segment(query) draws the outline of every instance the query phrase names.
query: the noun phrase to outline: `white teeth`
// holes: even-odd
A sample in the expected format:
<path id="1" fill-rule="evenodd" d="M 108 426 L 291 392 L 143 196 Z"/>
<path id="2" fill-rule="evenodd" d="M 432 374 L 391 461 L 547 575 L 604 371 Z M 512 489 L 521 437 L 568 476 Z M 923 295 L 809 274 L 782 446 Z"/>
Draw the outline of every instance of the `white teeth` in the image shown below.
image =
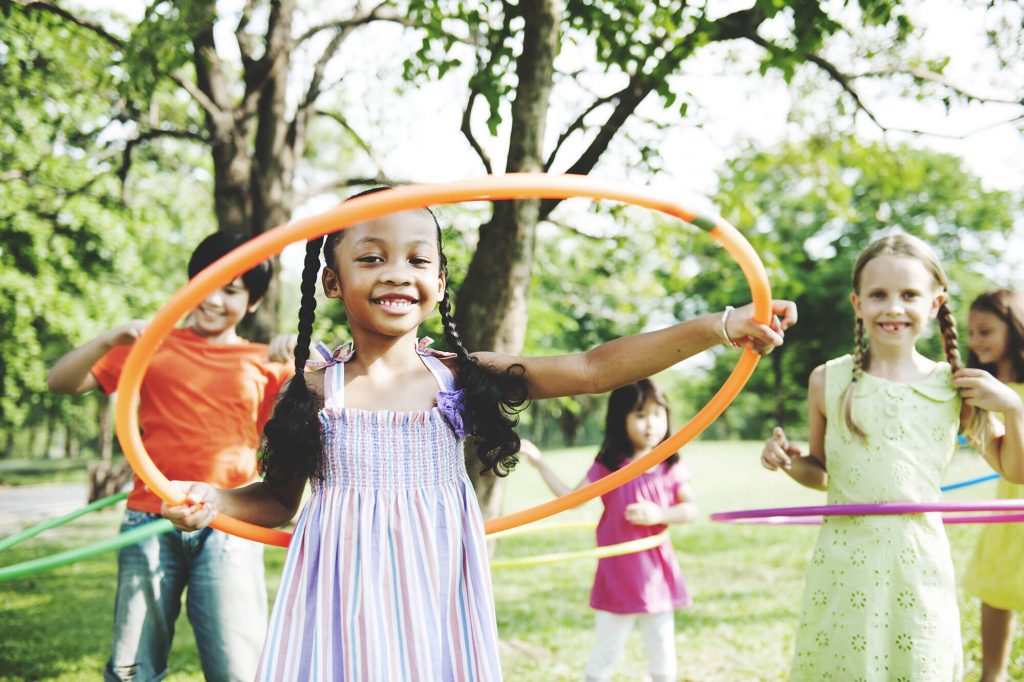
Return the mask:
<path id="1" fill-rule="evenodd" d="M 383 308 L 394 311 L 404 310 L 412 306 L 412 301 L 404 299 L 383 299 L 378 302 Z"/>

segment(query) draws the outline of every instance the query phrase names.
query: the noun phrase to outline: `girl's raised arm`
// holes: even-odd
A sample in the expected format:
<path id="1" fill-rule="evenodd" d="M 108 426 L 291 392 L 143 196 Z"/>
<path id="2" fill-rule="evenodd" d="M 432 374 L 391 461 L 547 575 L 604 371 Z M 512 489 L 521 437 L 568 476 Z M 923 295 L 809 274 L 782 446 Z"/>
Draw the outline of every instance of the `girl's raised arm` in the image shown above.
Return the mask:
<path id="1" fill-rule="evenodd" d="M 772 301 L 773 324 L 769 326 L 754 322 L 752 303 L 734 310 L 728 315 L 727 326 L 723 326 L 723 314 L 716 313 L 679 323 L 665 329 L 612 340 L 585 352 L 559 356 L 528 358 L 492 353 L 478 353 L 474 356 L 484 365 L 500 371 L 517 364 L 524 367 L 529 399 L 543 399 L 571 395 L 603 393 L 655 374 L 681 361 L 716 345 L 731 341 L 750 344 L 763 355 L 783 343 L 782 332 L 797 321 L 796 305 L 788 300 Z"/>
<path id="2" fill-rule="evenodd" d="M 969 423 L 972 410 L 978 408 L 990 412 L 985 443 L 981 453 L 992 468 L 1011 483 L 1024 484 L 1024 404 L 1016 392 L 984 370 L 965 367 L 955 373 L 953 383 L 960 392 L 963 399 L 963 408 L 961 414 L 961 430 L 965 429 Z M 1003 413 L 1004 419 L 1002 424 L 990 413 Z"/>

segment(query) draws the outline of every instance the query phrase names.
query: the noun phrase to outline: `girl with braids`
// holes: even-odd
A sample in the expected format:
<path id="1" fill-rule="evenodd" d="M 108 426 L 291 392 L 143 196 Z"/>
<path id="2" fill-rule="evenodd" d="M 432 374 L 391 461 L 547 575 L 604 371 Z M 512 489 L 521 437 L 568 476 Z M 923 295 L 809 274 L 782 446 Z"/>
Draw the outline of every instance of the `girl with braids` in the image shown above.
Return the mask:
<path id="1" fill-rule="evenodd" d="M 797 318 L 793 303 L 775 301 L 772 311 L 783 318 L 773 328 L 755 322 L 751 305 L 678 324 L 663 330 L 612 341 L 585 353 L 558 357 L 522 358 L 493 353 L 470 354 L 461 343 L 452 318 L 440 228 L 429 210 L 414 210 L 351 226 L 324 239 L 322 284 L 327 297 L 343 301 L 354 346 L 325 350 L 308 366 L 320 239 L 307 244 L 294 379 L 289 383 L 265 429 L 264 482 L 225 492 L 200 483 L 185 484 L 187 504 L 163 510 L 180 528 L 202 527 L 219 511 L 266 526 L 282 525 L 294 515 L 307 479 L 313 492 L 298 520 L 289 549 L 257 677 L 262 680 L 481 680 L 500 680 L 498 641 L 482 517 L 466 469 L 462 440 L 472 434 L 482 467 L 504 476 L 515 464 L 520 441 L 513 429 L 517 410 L 524 400 L 610 390 L 663 369 L 691 355 L 732 339 L 766 352 L 782 342 L 781 331 Z M 417 329 L 439 307 L 451 355 L 430 351 L 417 337 Z"/>
<path id="2" fill-rule="evenodd" d="M 1019 524 L 989 524 L 981 531 L 975 552 L 965 574 L 963 585 L 966 591 L 981 600 L 982 682 L 1004 682 L 1015 629 L 1015 611 L 1024 610 L 1024 573 L 1020 570 L 1024 562 L 1024 527 Z M 981 294 L 971 305 L 968 323 L 968 365 L 988 371 L 1024 398 L 1024 295 L 1004 288 Z M 1024 486 L 1000 479 L 997 489 L 997 498 L 1024 498 Z"/>
<path id="3" fill-rule="evenodd" d="M 941 265 L 927 244 L 905 234 L 894 234 L 872 243 L 860 255 L 854 267 L 851 301 L 856 315 L 854 353 L 828 362 L 813 371 L 809 381 L 809 454 L 803 455 L 777 427 L 762 451 L 762 464 L 771 471 L 780 468 L 804 486 L 827 490 L 829 504 L 938 501 L 943 472 L 953 456 L 959 426 L 980 442 L 987 461 L 1010 480 L 1024 481 L 1024 406 L 1019 396 L 985 370 L 960 368 L 955 322 L 947 303 L 947 281 Z M 808 570 L 791 681 L 870 680 L 959 681 L 962 677 L 962 649 L 952 561 L 941 517 L 934 514 L 825 518 Z M 944 344 L 946 362 L 934 362 L 918 353 L 914 344 L 936 317 Z M 1005 431 L 987 410 L 1004 414 Z"/>

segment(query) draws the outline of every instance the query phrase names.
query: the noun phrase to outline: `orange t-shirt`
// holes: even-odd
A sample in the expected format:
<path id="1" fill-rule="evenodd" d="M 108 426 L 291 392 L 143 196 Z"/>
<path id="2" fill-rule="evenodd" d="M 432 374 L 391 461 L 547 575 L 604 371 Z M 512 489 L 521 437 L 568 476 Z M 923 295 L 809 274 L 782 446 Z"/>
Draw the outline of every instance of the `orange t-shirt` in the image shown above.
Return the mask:
<path id="1" fill-rule="evenodd" d="M 281 384 L 293 373 L 288 364 L 269 362 L 267 345 L 245 342 L 234 344 L 211 343 L 192 329 L 174 329 L 155 353 L 141 384 L 139 415 L 143 443 L 154 464 L 170 479 L 202 481 L 221 488 L 234 488 L 252 481 L 257 473 L 257 450 L 263 426 L 269 417 Z M 115 390 L 130 346 L 119 346 L 108 351 L 91 369 L 104 392 L 109 394 Z M 131 509 L 159 513 L 161 499 L 145 488 L 137 475 L 126 505 Z"/>

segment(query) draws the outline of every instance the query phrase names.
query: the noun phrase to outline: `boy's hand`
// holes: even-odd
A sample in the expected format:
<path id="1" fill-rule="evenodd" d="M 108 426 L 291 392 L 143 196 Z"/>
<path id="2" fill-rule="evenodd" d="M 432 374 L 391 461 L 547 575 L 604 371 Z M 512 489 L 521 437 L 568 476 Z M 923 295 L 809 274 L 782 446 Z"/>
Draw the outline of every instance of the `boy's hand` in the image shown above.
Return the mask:
<path id="1" fill-rule="evenodd" d="M 797 309 L 795 303 L 787 300 L 773 300 L 771 304 L 772 317 L 770 325 L 760 324 L 753 319 L 754 307 L 752 303 L 733 310 L 726 323 L 726 329 L 729 338 L 737 345 L 750 345 L 754 351 L 761 355 L 766 355 L 776 347 L 782 345 L 784 338 L 784 331 L 797 322 Z"/>
<path id="2" fill-rule="evenodd" d="M 542 456 L 540 451 L 530 440 L 522 439 L 520 443 L 520 453 L 531 465 L 536 466 L 541 460 Z"/>
<path id="3" fill-rule="evenodd" d="M 104 343 L 110 348 L 121 345 L 129 345 L 137 341 L 149 324 L 148 320 L 133 320 L 121 326 L 110 330 L 105 334 Z"/>
<path id="4" fill-rule="evenodd" d="M 161 515 L 171 521 L 177 530 L 187 532 L 199 530 L 208 526 L 216 516 L 217 491 L 214 487 L 204 483 L 187 481 L 173 481 L 186 495 L 185 504 L 172 506 L 165 502 L 161 502 Z"/>
<path id="5" fill-rule="evenodd" d="M 294 361 L 295 348 L 297 344 L 297 334 L 283 334 L 275 337 L 270 341 L 268 355 L 270 361 L 287 363 Z"/>
<path id="6" fill-rule="evenodd" d="M 1024 410 L 1024 403 L 1019 395 L 1005 384 L 985 370 L 973 368 L 964 368 L 954 373 L 953 386 L 958 389 L 963 400 L 972 407 L 992 412 L 1003 413 Z"/>
<path id="7" fill-rule="evenodd" d="M 626 520 L 636 525 L 646 526 L 657 525 L 661 524 L 664 519 L 664 513 L 662 508 L 658 505 L 652 502 L 644 500 L 639 500 L 626 507 L 625 514 Z"/>
<path id="8" fill-rule="evenodd" d="M 771 471 L 781 469 L 790 469 L 792 465 L 792 458 L 802 456 L 799 448 L 789 443 L 782 428 L 775 427 L 772 437 L 767 440 L 762 451 L 761 462 L 764 467 Z"/>

